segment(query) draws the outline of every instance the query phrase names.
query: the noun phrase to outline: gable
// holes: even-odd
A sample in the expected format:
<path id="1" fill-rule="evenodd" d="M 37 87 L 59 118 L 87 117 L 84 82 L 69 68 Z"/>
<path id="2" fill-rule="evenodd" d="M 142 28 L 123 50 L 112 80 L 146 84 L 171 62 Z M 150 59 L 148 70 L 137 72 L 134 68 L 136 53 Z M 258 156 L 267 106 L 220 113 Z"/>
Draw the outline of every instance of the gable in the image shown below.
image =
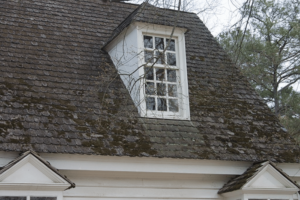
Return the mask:
<path id="1" fill-rule="evenodd" d="M 24 154 L 7 165 L 0 171 L 0 188 L 5 189 L 12 187 L 18 187 L 25 190 L 29 189 L 33 187 L 37 190 L 65 190 L 71 187 L 74 187 L 74 183 L 70 182 L 67 178 L 61 175 L 51 167 L 40 159 L 35 154 L 30 151 L 24 153 Z"/>
<path id="2" fill-rule="evenodd" d="M 256 188 L 265 189 L 285 189 L 289 188 L 298 189 L 297 186 L 281 174 L 275 169 L 270 165 L 266 167 L 254 177 L 253 177 L 251 181 L 244 186 L 243 189 L 258 189 Z"/>
<path id="3" fill-rule="evenodd" d="M 300 186 L 296 182 L 292 181 L 288 175 L 286 174 L 273 163 L 269 161 L 264 161 L 266 162 L 261 162 L 255 163 L 250 167 L 242 174 L 231 179 L 220 189 L 218 193 L 228 195 L 244 193 L 251 192 L 266 192 L 271 191 L 279 193 L 282 192 L 294 194 L 295 192 L 299 191 Z"/>
<path id="4" fill-rule="evenodd" d="M 232 63 L 196 14 L 182 12 L 177 25 L 189 30 L 185 35 L 190 107 L 190 120 L 182 121 L 172 120 L 140 119 L 137 111 L 109 56 L 100 49 L 110 38 L 113 32 L 125 18 L 139 6 L 130 4 L 88 0 L 80 2 L 81 6 L 77 6 L 77 2 L 55 1 L 45 0 L 38 3 L 25 0 L 21 3 L 14 1 L 0 1 L 0 18 L 6 23 L 0 23 L 1 36 L 0 41 L 0 97 L 1 101 L 0 108 L 0 151 L 25 151 L 32 148 L 39 152 L 52 153 L 91 154 L 127 156 L 147 156 L 177 158 L 255 161 L 265 159 L 281 162 L 298 162 L 299 148 L 289 134 L 284 131 L 276 118 L 251 88 L 249 84 Z M 143 18 L 149 22 L 166 26 L 173 26 L 174 11 L 166 9 L 152 8 L 144 13 Z"/>

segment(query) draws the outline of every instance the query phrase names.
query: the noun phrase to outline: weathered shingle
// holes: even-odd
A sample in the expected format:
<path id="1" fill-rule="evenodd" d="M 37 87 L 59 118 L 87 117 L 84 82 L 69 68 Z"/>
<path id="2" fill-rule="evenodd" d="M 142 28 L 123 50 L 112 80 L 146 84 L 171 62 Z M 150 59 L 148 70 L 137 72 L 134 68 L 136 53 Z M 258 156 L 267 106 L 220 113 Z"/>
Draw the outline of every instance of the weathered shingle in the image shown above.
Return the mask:
<path id="1" fill-rule="evenodd" d="M 29 0 L 17 1 L 1 0 L 0 6 L 0 150 L 9 151 L 23 151 L 34 148 L 37 152 L 62 153 L 168 157 L 181 158 L 258 161 L 268 159 L 279 162 L 298 162 L 299 148 L 291 137 L 282 128 L 277 119 L 260 99 L 239 71 L 231 62 L 199 18 L 193 13 L 181 12 L 177 25 L 189 30 L 185 33 L 191 117 L 191 121 L 169 120 L 140 118 L 137 111 L 108 54 L 101 50 L 117 28 L 138 6 L 124 3 L 112 3 L 92 0 L 74 1 Z M 174 26 L 176 11 L 145 6 L 135 20 L 145 22 Z"/>

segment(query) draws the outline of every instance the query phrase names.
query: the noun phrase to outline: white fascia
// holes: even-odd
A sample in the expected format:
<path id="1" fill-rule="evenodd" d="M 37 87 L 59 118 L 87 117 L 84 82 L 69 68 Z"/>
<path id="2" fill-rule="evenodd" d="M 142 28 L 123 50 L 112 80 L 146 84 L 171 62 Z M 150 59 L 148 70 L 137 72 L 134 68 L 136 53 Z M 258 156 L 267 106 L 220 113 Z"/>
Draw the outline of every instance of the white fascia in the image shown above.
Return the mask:
<path id="1" fill-rule="evenodd" d="M 166 26 L 146 23 L 136 22 L 133 24 L 137 27 L 138 49 L 139 55 L 138 62 L 138 66 L 143 66 L 144 64 L 144 56 L 143 35 L 150 35 L 166 37 L 170 37 L 174 28 L 172 39 L 175 39 L 177 42 L 177 47 L 176 56 L 179 62 L 179 73 L 180 79 L 178 85 L 180 96 L 178 106 L 179 104 L 179 112 L 177 113 L 172 112 L 152 111 L 146 111 L 145 92 L 142 86 L 140 90 L 140 99 L 141 101 L 139 107 L 140 107 L 139 112 L 142 117 L 157 118 L 172 119 L 176 119 L 189 120 L 190 118 L 189 94 L 188 90 L 187 67 L 186 57 L 185 38 L 185 33 L 187 29 L 176 27 Z M 144 77 L 144 67 L 139 67 L 139 73 L 140 77 Z M 143 78 L 139 79 L 144 82 L 140 84 L 143 86 L 145 83 Z"/>

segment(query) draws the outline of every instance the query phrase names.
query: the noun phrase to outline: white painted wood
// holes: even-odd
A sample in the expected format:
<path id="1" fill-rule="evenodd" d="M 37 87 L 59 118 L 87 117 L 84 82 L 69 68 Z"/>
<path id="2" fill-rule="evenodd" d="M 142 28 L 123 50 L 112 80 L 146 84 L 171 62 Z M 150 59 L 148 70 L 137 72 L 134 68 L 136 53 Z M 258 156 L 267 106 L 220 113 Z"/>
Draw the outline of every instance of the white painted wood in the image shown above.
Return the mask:
<path id="1" fill-rule="evenodd" d="M 159 158 L 131 157 L 102 156 L 90 155 L 81 155 L 59 154 L 41 154 L 42 157 L 48 161 L 54 166 L 59 169 L 64 170 L 82 170 L 91 171 L 120 172 L 135 172 L 156 173 L 160 173 L 193 174 L 209 174 L 232 175 L 238 175 L 244 173 L 247 168 L 253 163 L 249 162 L 222 161 L 208 160 L 184 159 Z"/>
<path id="2" fill-rule="evenodd" d="M 128 173 L 124 172 L 122 173 L 118 172 L 114 173 L 96 172 L 85 172 L 85 173 L 77 171 L 62 171 L 62 173 L 68 176 L 72 181 L 76 182 L 76 186 L 79 187 L 83 186 L 86 187 L 117 187 L 140 188 L 155 188 L 192 189 L 218 189 L 223 186 L 223 184 L 229 180 L 232 176 L 208 175 L 200 175 L 194 176 L 188 175 L 181 175 L 175 174 L 167 176 L 160 174 Z"/>
<path id="3" fill-rule="evenodd" d="M 95 188 L 87 187 L 77 187 L 73 189 L 65 191 L 63 194 L 66 197 L 74 197 L 78 196 L 87 197 L 99 197 L 104 198 L 102 197 L 117 198 L 170 198 L 174 199 L 181 198 L 219 198 L 219 195 L 217 194 L 218 190 L 214 189 L 170 189 L 148 188 L 105 188 L 99 187 Z"/>
<path id="4" fill-rule="evenodd" d="M 288 191 L 288 189 L 295 189 L 292 191 L 298 191 L 298 188 L 273 167 L 270 164 L 266 166 L 254 177 L 253 177 L 251 181 L 244 186 L 243 185 L 243 189 L 249 189 L 253 188 L 260 189 L 282 189 Z"/>
<path id="5" fill-rule="evenodd" d="M 44 183 L 54 183 L 53 181 L 38 169 L 30 163 L 26 163 L 20 168 L 12 174 L 7 177 L 3 180 L 2 179 L 2 183 Z"/>
<path id="6" fill-rule="evenodd" d="M 54 172 L 47 166 L 32 155 L 29 154 L 21 160 L 16 163 L 0 175 L 0 189 L 5 190 L 9 189 L 10 190 L 14 190 L 17 188 L 24 190 L 33 190 L 31 189 L 40 190 L 55 190 L 60 191 L 64 190 L 71 185 L 61 177 Z"/>

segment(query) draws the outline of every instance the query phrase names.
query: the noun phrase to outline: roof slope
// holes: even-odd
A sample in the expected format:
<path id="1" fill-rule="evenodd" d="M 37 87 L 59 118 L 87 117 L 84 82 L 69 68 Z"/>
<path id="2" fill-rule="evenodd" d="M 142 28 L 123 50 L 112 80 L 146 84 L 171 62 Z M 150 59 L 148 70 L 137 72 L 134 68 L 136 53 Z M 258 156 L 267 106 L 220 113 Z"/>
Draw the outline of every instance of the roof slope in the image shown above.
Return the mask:
<path id="1" fill-rule="evenodd" d="M 71 1 L 55 0 L 30 0 L 16 1 L 2 0 L 0 6 L 0 150 L 9 151 L 23 151 L 32 148 L 39 152 L 142 156 L 255 161 L 269 159 L 279 162 L 298 162 L 299 149 L 292 138 L 284 131 L 276 118 L 250 87 L 246 80 L 234 66 L 198 17 L 192 13 L 180 12 L 178 26 L 187 28 L 186 39 L 188 78 L 190 95 L 191 121 L 183 121 L 140 118 L 128 93 L 117 73 L 108 55 L 100 49 L 111 37 L 113 32 L 125 18 L 131 14 L 138 6 L 124 3 L 107 3 L 91 0 Z M 141 20 L 164 25 L 172 25 L 176 11 L 161 9 L 150 6 L 143 13 Z"/>

